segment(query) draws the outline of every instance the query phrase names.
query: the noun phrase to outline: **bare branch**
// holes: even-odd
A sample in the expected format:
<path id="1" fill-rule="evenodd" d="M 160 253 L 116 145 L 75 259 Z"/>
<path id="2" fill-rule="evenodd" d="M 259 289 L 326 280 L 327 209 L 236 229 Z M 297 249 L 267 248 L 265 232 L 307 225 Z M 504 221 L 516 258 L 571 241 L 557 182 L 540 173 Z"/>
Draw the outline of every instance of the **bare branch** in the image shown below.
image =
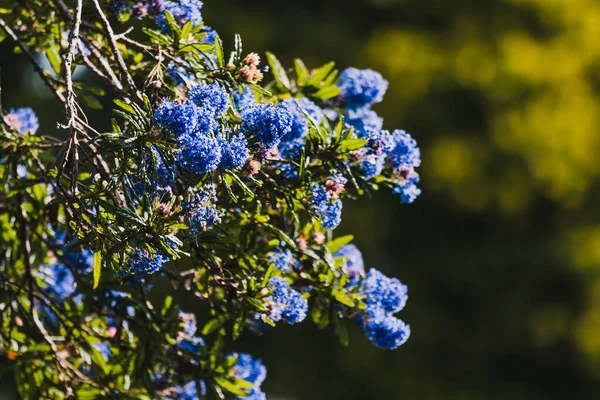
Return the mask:
<path id="1" fill-rule="evenodd" d="M 123 75 L 129 87 L 135 92 L 136 96 L 139 100 L 142 100 L 141 92 L 138 90 L 130 73 L 118 48 L 114 32 L 106 16 L 103 11 L 101 6 L 97 0 L 91 0 L 94 4 L 99 16 L 110 46 L 114 56 L 119 66 L 119 70 Z"/>
<path id="2" fill-rule="evenodd" d="M 77 183 L 79 159 L 78 148 L 77 129 L 75 129 L 75 119 L 77 115 L 77 109 L 72 77 L 72 65 L 74 60 L 75 54 L 79 47 L 79 32 L 81 24 L 82 14 L 82 0 L 77 0 L 75 12 L 75 16 L 72 22 L 69 40 L 69 46 L 68 51 L 63 60 L 62 70 L 67 87 L 67 95 L 66 110 L 68 119 L 65 128 L 70 130 L 70 139 L 68 145 L 68 149 L 65 154 L 65 158 L 59 172 L 59 178 L 68 160 L 71 159 L 73 167 L 71 184 L 74 196 L 77 196 L 78 188 Z"/>

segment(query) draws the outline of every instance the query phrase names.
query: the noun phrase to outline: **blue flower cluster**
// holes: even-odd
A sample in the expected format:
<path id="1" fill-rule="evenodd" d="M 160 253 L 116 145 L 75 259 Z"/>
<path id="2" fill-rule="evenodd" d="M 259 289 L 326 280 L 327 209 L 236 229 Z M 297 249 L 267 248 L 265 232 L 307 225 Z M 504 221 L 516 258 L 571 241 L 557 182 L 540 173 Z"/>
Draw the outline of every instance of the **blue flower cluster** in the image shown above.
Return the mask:
<path id="1" fill-rule="evenodd" d="M 345 117 L 345 121 L 352 126 L 353 126 L 358 137 L 363 137 L 367 135 L 367 132 L 381 130 L 383 126 L 383 118 L 379 117 L 376 112 L 366 107 L 356 109 L 349 109 Z"/>
<path id="2" fill-rule="evenodd" d="M 395 145 L 390 155 L 390 162 L 396 174 L 398 185 L 393 189 L 393 193 L 399 195 L 403 204 L 411 203 L 420 195 L 421 191 L 416 185 L 419 183 L 419 175 L 414 169 L 419 166 L 421 162 L 420 155 L 420 150 L 415 140 L 409 134 L 402 130 L 395 130 L 392 135 L 393 135 Z"/>
<path id="3" fill-rule="evenodd" d="M 53 296 L 57 299 L 63 301 L 74 293 L 76 289 L 76 284 L 74 276 L 68 268 L 60 262 L 57 261 L 48 265 L 42 265 L 39 269 L 39 276 L 44 282 L 46 286 L 44 289 L 45 292 Z"/>
<path id="4" fill-rule="evenodd" d="M 353 109 L 368 107 L 375 103 L 381 102 L 388 87 L 388 82 L 378 72 L 368 69 L 362 70 L 354 68 L 348 68 L 341 73 L 339 79 L 339 86 L 341 90 L 340 97 L 347 107 Z"/>
<path id="5" fill-rule="evenodd" d="M 193 27 L 199 26 L 203 21 L 201 10 L 203 6 L 202 2 L 198 0 L 188 0 L 168 1 L 158 1 L 160 11 L 156 20 L 157 24 L 163 32 L 168 32 L 168 23 L 165 15 L 165 11 L 171 13 L 176 21 L 181 25 L 183 25 L 189 21 L 191 21 Z"/>
<path id="6" fill-rule="evenodd" d="M 201 83 L 194 86 L 188 93 L 188 99 L 181 102 L 172 102 L 168 100 L 164 100 L 155 112 L 153 119 L 158 129 L 165 134 L 172 134 L 177 138 L 180 151 L 177 155 L 177 161 L 180 167 L 198 174 L 202 174 L 220 168 L 231 169 L 245 164 L 249 156 L 249 151 L 246 138 L 243 134 L 234 135 L 228 140 L 222 135 L 218 133 L 219 127 L 217 120 L 230 106 L 229 96 L 224 88 L 218 84 L 205 84 Z"/>
<path id="7" fill-rule="evenodd" d="M 249 157 L 249 152 L 247 140 L 244 134 L 240 132 L 240 134 L 231 136 L 229 141 L 222 137 L 220 139 L 222 150 L 222 158 L 219 167 L 225 169 L 231 169 L 245 165 Z"/>
<path id="8" fill-rule="evenodd" d="M 197 400 L 202 397 L 206 396 L 207 391 L 205 382 L 202 380 L 196 381 L 191 380 L 183 385 L 178 385 L 174 387 L 172 394 L 168 398 L 170 400 Z M 167 398 L 163 399 L 167 400 Z"/>
<path id="9" fill-rule="evenodd" d="M 28 133 L 35 134 L 39 128 L 39 122 L 37 117 L 34 111 L 29 107 L 23 107 L 25 108 L 10 109 L 8 114 L 5 116 L 5 120 L 8 125 L 19 133 L 22 134 Z"/>
<path id="10" fill-rule="evenodd" d="M 302 321 L 305 319 L 308 308 L 307 300 L 297 291 L 290 287 L 290 286 L 284 278 L 274 277 L 269 280 L 269 286 L 273 294 L 265 299 L 270 307 L 268 315 L 274 322 L 281 320 L 289 324 L 294 324 Z"/>
<path id="11" fill-rule="evenodd" d="M 365 316 L 357 316 L 356 321 L 361 327 L 366 337 L 378 347 L 386 349 L 395 349 L 405 342 L 408 338 L 410 334 L 410 327 L 392 315 L 403 309 L 408 298 L 407 287 L 394 278 L 389 278 L 377 270 L 371 269 L 361 283 L 360 288 L 360 292 L 366 296 L 365 302 L 366 306 L 365 312 Z"/>
<path id="12" fill-rule="evenodd" d="M 356 246 L 352 244 L 348 244 L 339 249 L 334 255 L 334 257 L 339 257 L 344 259 L 344 264 L 345 270 L 349 280 L 351 284 L 358 282 L 359 279 L 364 276 L 365 271 L 363 258 L 361 252 Z"/>
<path id="13" fill-rule="evenodd" d="M 257 103 L 256 98 L 256 94 L 251 88 L 246 85 L 241 85 L 233 92 L 233 99 L 235 104 L 237 108 L 241 111 L 256 104 Z"/>
<path id="14" fill-rule="evenodd" d="M 189 231 L 194 234 L 198 234 L 207 230 L 216 224 L 221 223 L 221 213 L 216 206 L 216 190 L 214 185 L 206 185 L 200 189 L 190 189 L 188 195 L 188 200 L 182 203 L 182 209 L 187 216 L 189 221 Z"/>
<path id="15" fill-rule="evenodd" d="M 252 135 L 257 142 L 264 148 L 270 149 L 278 145 L 278 144 L 283 137 L 291 132 L 293 118 L 286 104 L 281 103 L 276 106 L 272 104 L 262 104 L 258 103 L 241 110 L 243 119 L 242 126 L 242 131 L 248 135 Z"/>
<path id="16" fill-rule="evenodd" d="M 341 214 L 343 205 L 341 200 L 332 198 L 326 187 L 313 183 L 311 186 L 311 207 L 320 218 L 324 228 L 333 230 L 338 226 L 341 221 Z"/>
<path id="17" fill-rule="evenodd" d="M 201 353 L 201 349 L 205 347 L 205 342 L 200 336 L 196 336 L 197 328 L 195 315 L 179 311 L 179 319 L 182 323 L 182 330 L 179 332 L 176 343 L 178 348 L 193 354 L 199 355 Z"/>
<path id="18" fill-rule="evenodd" d="M 279 270 L 284 272 L 288 272 L 288 273 L 292 271 L 291 266 L 294 260 L 292 253 L 289 249 L 278 249 L 278 250 L 271 252 L 269 256 L 275 267 Z"/>
<path id="19" fill-rule="evenodd" d="M 123 277 L 129 275 L 133 275 L 136 280 L 144 279 L 148 274 L 153 274 L 161 270 L 164 263 L 170 260 L 167 256 L 159 252 L 152 254 L 146 249 L 140 249 L 130 256 L 129 263 L 129 271 L 124 271 L 126 270 L 119 271 L 119 276 Z"/>
<path id="20" fill-rule="evenodd" d="M 322 110 L 317 105 L 307 98 L 304 97 L 300 98 L 292 98 L 284 100 L 281 104 L 285 104 L 291 113 L 292 119 L 291 129 L 286 135 L 282 137 L 278 149 L 282 158 L 289 160 L 296 160 L 300 158 L 301 152 L 306 143 L 305 139 L 309 131 L 309 124 L 307 117 L 311 119 L 316 125 L 320 125 L 324 117 Z M 290 164 L 284 164 L 284 166 L 290 166 Z"/>
<path id="21" fill-rule="evenodd" d="M 260 387 L 266 378 L 267 372 L 266 368 L 260 359 L 254 358 L 248 354 L 241 353 L 236 354 L 237 360 L 232 368 L 232 372 L 235 378 L 246 381 L 253 385 L 252 388 L 246 396 L 236 398 L 236 400 L 265 400 L 266 396 Z"/>
<path id="22" fill-rule="evenodd" d="M 101 342 L 97 342 L 93 344 L 94 348 L 101 354 L 105 361 L 109 360 L 111 356 L 111 351 L 110 346 L 106 343 Z"/>

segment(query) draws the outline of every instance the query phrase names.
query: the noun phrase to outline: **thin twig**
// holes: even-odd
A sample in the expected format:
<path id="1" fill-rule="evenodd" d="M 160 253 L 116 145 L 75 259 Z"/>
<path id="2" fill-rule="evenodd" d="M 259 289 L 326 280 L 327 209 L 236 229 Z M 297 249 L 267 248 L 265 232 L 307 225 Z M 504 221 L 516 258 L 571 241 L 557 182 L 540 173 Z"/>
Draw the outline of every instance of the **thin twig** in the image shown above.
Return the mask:
<path id="1" fill-rule="evenodd" d="M 67 121 L 67 125 L 63 127 L 70 130 L 70 138 L 64 160 L 59 172 L 59 178 L 63 171 L 69 159 L 72 161 L 72 180 L 71 185 L 74 196 L 77 196 L 78 192 L 77 184 L 79 160 L 77 130 L 75 127 L 75 119 L 77 115 L 77 109 L 72 77 L 72 65 L 74 60 L 75 54 L 79 47 L 79 33 L 82 17 L 82 0 L 77 0 L 75 12 L 75 16 L 72 21 L 70 34 L 68 51 L 63 60 L 62 66 L 64 77 L 67 87 L 67 99 L 66 103 Z"/>
<path id="2" fill-rule="evenodd" d="M 118 47 L 114 32 L 106 16 L 103 11 L 101 6 L 97 0 L 91 0 L 94 4 L 99 16 L 113 54 L 118 64 L 120 70 L 123 75 L 124 76 L 128 86 L 133 90 L 140 101 L 143 100 L 141 93 L 137 88 L 131 75 L 118 48 Z"/>

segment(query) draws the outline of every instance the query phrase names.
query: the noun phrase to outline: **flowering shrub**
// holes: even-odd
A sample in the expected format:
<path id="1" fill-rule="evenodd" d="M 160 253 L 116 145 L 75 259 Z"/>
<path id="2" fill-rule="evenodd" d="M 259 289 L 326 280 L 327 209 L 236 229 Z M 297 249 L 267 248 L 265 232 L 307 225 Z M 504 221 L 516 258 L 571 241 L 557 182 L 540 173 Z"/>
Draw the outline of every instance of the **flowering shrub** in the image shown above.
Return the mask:
<path id="1" fill-rule="evenodd" d="M 3 325 L 0 346 L 4 366 L 13 371 L 22 398 L 133 398 L 194 399 L 215 394 L 222 398 L 262 399 L 267 369 L 257 357 L 235 352 L 235 340 L 248 331 L 257 335 L 282 323 L 292 325 L 311 319 L 320 329 L 332 324 L 342 343 L 347 344 L 346 322 L 351 320 L 378 348 L 395 349 L 409 338 L 409 326 L 395 316 L 407 302 L 407 287 L 375 269 L 365 270 L 362 255 L 347 236 L 336 237 L 333 232 L 343 217 L 343 201 L 385 187 L 398 194 L 400 203 L 411 203 L 418 195 L 419 148 L 407 132 L 382 130 L 383 120 L 369 107 L 383 98 L 388 82 L 377 72 L 350 68 L 338 74 L 333 62 L 309 71 L 300 59 L 288 70 L 269 52 L 266 68 L 256 53 L 244 54 L 239 36 L 227 58 L 220 37 L 203 23 L 200 0 L 109 1 L 23 0 L 12 10 L 0 9 L 1 34 L 28 57 L 41 78 L 64 108 L 66 117 L 56 138 L 46 133 L 30 108 L 11 109 L 1 115 L 1 177 L 4 190 L 0 196 L 0 311 Z M 102 105 L 97 98 L 114 97 L 114 115 L 109 132 L 89 125 L 85 112 Z M 170 287 L 174 296 L 192 296 L 206 302 L 208 312 L 182 308 L 171 296 L 157 299 L 153 287 Z M 74 66 L 84 66 L 96 85 L 73 79 Z M 53 71 L 44 70 L 35 52 L 45 55 Z"/>

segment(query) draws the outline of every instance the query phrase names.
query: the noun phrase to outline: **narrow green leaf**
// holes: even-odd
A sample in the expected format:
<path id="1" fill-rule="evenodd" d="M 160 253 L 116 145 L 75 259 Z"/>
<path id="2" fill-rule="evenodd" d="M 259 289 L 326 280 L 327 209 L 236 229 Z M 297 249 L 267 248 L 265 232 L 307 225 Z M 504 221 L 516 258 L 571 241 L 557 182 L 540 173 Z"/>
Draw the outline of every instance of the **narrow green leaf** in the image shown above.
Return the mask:
<path id="1" fill-rule="evenodd" d="M 240 397 L 247 397 L 248 393 L 248 392 L 241 389 L 236 386 L 231 382 L 225 379 L 220 377 L 216 377 L 215 382 L 224 389 L 233 394 Z"/>
<path id="2" fill-rule="evenodd" d="M 298 83 L 299 86 L 305 86 L 307 79 L 309 75 L 309 71 L 305 65 L 302 60 L 297 58 L 298 59 L 294 59 L 294 65 Z"/>
<path id="3" fill-rule="evenodd" d="M 58 75 L 60 74 L 61 66 L 61 58 L 59 52 L 60 49 L 55 45 L 53 45 L 46 49 L 46 56 L 54 72 Z"/>
<path id="4" fill-rule="evenodd" d="M 266 52 L 267 60 L 276 81 L 280 89 L 289 91 L 291 87 L 290 81 L 284 68 L 280 62 L 274 54 L 270 52 Z"/>
<path id="5" fill-rule="evenodd" d="M 323 101 L 333 98 L 339 95 L 341 91 L 341 89 L 337 86 L 329 85 L 331 86 L 325 86 L 318 90 L 313 96 Z"/>
<path id="6" fill-rule="evenodd" d="M 333 310 L 332 313 L 333 315 L 334 329 L 340 341 L 343 346 L 348 346 L 349 342 L 347 328 L 343 320 L 338 315 L 337 311 Z"/>
<path id="7" fill-rule="evenodd" d="M 100 281 L 102 264 L 102 256 L 100 251 L 96 251 L 94 252 L 93 261 L 93 289 L 97 288 Z"/>
<path id="8" fill-rule="evenodd" d="M 124 102 L 118 99 L 115 99 L 114 102 L 116 105 L 122 109 L 130 114 L 135 116 L 136 114 L 135 110 L 131 105 Z"/>
<path id="9" fill-rule="evenodd" d="M 192 21 L 189 21 L 182 27 L 181 32 L 181 40 L 186 41 L 187 41 L 190 34 L 193 26 Z"/>
<path id="10" fill-rule="evenodd" d="M 349 307 L 354 307 L 354 302 L 347 296 L 341 292 L 336 289 L 332 289 L 331 293 L 334 298 L 339 302 Z"/>
<path id="11" fill-rule="evenodd" d="M 326 243 L 326 245 L 332 254 L 333 253 L 334 253 L 347 244 L 349 244 L 354 239 L 354 235 L 344 235 Z"/>
<path id="12" fill-rule="evenodd" d="M 227 171 L 227 173 L 242 189 L 246 194 L 252 198 L 256 197 L 255 196 L 254 192 L 234 173 L 230 171 Z"/>
<path id="13" fill-rule="evenodd" d="M 327 64 L 326 64 L 315 71 L 308 81 L 308 86 L 320 87 L 321 82 L 322 82 L 333 69 L 335 65 L 334 61 Z"/>
<path id="14" fill-rule="evenodd" d="M 263 226 L 272 232 L 279 236 L 279 238 L 285 242 L 287 244 L 294 249 L 297 249 L 297 246 L 293 239 L 291 238 L 284 232 L 280 229 L 270 224 L 263 224 Z"/>
<path id="15" fill-rule="evenodd" d="M 219 68 L 223 68 L 224 66 L 224 53 L 223 49 L 222 42 L 219 36 L 217 35 L 215 39 L 215 41 L 214 45 L 216 53 L 217 59 L 217 63 Z"/>
<path id="16" fill-rule="evenodd" d="M 337 149 L 337 151 L 341 153 L 343 152 L 347 152 L 359 149 L 363 147 L 367 144 L 368 140 L 364 139 L 348 139 L 341 141 Z"/>
<path id="17" fill-rule="evenodd" d="M 251 89 L 257 93 L 268 97 L 272 97 L 273 95 L 271 92 L 257 85 L 253 84 L 247 84 Z"/>

